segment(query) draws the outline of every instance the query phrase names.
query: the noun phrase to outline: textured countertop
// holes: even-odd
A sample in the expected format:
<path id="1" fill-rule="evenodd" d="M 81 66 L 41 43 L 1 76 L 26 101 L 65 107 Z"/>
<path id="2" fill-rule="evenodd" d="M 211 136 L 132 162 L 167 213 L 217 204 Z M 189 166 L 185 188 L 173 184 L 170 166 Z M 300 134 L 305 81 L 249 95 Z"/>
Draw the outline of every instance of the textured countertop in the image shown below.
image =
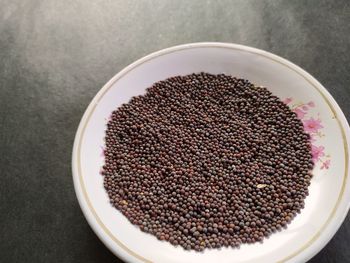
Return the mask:
<path id="1" fill-rule="evenodd" d="M 130 63 L 151 52 L 174 45 L 192 42 L 207 41 L 234 42 L 267 50 L 290 60 L 305 69 L 319 80 L 335 98 L 348 118 L 350 117 L 350 2 L 346 0 L 330 1 L 309 0 L 305 1 L 203 1 L 199 0 L 185 1 L 134 1 L 101 0 L 89 1 L 29 0 L 0 0 L 0 208 L 0 262 L 120 262 L 98 239 L 88 225 L 80 209 L 74 192 L 71 171 L 71 154 L 74 136 L 81 117 L 89 102 L 100 88 L 115 74 Z M 309 262 L 350 262 L 350 216 L 327 246 Z"/>

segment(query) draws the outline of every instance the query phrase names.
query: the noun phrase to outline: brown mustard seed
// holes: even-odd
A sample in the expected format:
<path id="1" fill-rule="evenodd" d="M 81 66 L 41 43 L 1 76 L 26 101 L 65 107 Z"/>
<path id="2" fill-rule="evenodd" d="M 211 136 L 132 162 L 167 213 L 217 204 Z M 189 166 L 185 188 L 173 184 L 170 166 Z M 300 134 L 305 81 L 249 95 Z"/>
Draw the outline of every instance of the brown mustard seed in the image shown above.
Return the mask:
<path id="1" fill-rule="evenodd" d="M 156 83 L 148 89 L 145 95 L 135 97 L 114 111 L 107 125 L 105 140 L 105 163 L 102 170 L 104 185 L 112 204 L 140 229 L 176 246 L 201 251 L 207 248 L 238 247 L 244 243 L 260 242 L 274 232 L 279 231 L 287 226 L 304 206 L 304 200 L 307 195 L 313 166 L 309 140 L 309 136 L 304 132 L 302 123 L 297 117 L 283 102 L 264 87 L 257 87 L 245 80 L 222 74 L 216 75 L 201 73 L 174 77 Z"/>

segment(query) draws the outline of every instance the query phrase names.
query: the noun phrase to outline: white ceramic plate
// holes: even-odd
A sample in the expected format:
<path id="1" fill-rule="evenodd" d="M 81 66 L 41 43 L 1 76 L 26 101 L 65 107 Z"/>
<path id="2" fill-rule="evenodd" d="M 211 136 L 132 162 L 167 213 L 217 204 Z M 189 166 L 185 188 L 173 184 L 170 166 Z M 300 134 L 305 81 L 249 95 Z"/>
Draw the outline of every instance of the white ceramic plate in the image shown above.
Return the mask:
<path id="1" fill-rule="evenodd" d="M 333 98 L 319 82 L 301 68 L 282 58 L 264 51 L 240 45 L 219 43 L 197 43 L 178 46 L 158 51 L 135 62 L 113 77 L 96 95 L 88 107 L 80 123 L 75 139 L 72 163 L 75 190 L 82 210 L 93 230 L 113 253 L 128 262 L 159 262 L 163 263 L 210 262 L 230 263 L 235 262 L 303 262 L 309 259 L 325 246 L 338 229 L 345 217 L 349 208 L 350 194 L 348 165 L 349 127 L 341 110 Z M 135 95 L 143 94 L 146 88 L 158 81 L 176 75 L 183 75 L 201 71 L 212 73 L 224 73 L 247 79 L 257 85 L 266 86 L 276 95 L 286 101 L 294 111 L 296 111 L 313 137 L 313 150 L 316 166 L 310 187 L 310 194 L 307 198 L 305 208 L 292 222 L 287 229 L 273 235 L 262 244 L 244 245 L 239 249 L 206 250 L 202 253 L 186 251 L 179 247 L 174 247 L 168 243 L 159 241 L 154 237 L 144 233 L 134 226 L 118 211 L 110 205 L 108 197 L 103 187 L 103 179 L 99 172 L 103 162 L 102 148 L 104 144 L 104 133 L 107 121 L 112 111 Z"/>

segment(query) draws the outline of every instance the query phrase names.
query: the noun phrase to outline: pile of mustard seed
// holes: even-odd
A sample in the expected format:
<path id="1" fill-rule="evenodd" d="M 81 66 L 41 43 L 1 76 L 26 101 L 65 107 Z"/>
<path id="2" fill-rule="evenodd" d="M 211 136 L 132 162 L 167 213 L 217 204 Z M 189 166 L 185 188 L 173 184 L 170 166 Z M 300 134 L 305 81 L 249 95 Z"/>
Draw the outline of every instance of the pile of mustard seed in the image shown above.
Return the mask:
<path id="1" fill-rule="evenodd" d="M 104 185 L 112 205 L 125 215 L 131 223 L 139 227 L 142 231 L 151 234 L 176 246 L 201 251 L 207 248 L 238 247 L 242 244 L 258 242 L 287 226 L 304 206 L 304 200 L 307 195 L 313 167 L 309 137 L 304 131 L 302 123 L 292 111 L 277 97 L 264 87 L 256 87 L 248 81 L 223 74 L 215 75 L 203 73 L 172 77 L 156 83 L 143 95 L 134 97 L 113 112 L 107 126 L 105 141 L 105 163 L 103 167 Z"/>

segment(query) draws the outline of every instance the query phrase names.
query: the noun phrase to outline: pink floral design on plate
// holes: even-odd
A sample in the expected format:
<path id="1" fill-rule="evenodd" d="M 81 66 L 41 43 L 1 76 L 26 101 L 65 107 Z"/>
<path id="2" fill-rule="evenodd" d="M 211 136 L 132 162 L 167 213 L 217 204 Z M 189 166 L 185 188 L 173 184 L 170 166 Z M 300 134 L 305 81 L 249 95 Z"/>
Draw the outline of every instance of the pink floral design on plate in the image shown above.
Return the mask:
<path id="1" fill-rule="evenodd" d="M 317 133 L 319 130 L 323 128 L 323 126 L 321 124 L 321 120 L 319 119 L 309 118 L 311 119 L 303 120 L 304 128 L 309 134 Z"/>
<path id="2" fill-rule="evenodd" d="M 100 146 L 101 150 L 100 157 L 105 157 L 105 150 L 103 146 Z"/>
<path id="3" fill-rule="evenodd" d="M 311 149 L 312 153 L 312 157 L 315 162 L 319 161 L 321 157 L 325 156 L 324 155 L 324 147 L 322 146 L 318 146 L 312 145 Z"/>
<path id="4" fill-rule="evenodd" d="M 310 109 L 315 107 L 315 102 L 311 101 L 307 103 L 295 103 L 292 98 L 287 98 L 282 101 L 286 104 L 296 113 L 298 117 L 303 123 L 305 131 L 310 135 L 310 141 L 312 145 L 311 149 L 312 153 L 312 157 L 315 164 L 320 164 L 320 169 L 329 169 L 331 161 L 330 160 L 330 155 L 326 155 L 324 146 L 320 145 L 317 140 L 325 136 L 322 132 L 322 130 L 324 127 L 322 124 L 322 120 L 318 117 L 317 118 L 310 116 Z"/>

